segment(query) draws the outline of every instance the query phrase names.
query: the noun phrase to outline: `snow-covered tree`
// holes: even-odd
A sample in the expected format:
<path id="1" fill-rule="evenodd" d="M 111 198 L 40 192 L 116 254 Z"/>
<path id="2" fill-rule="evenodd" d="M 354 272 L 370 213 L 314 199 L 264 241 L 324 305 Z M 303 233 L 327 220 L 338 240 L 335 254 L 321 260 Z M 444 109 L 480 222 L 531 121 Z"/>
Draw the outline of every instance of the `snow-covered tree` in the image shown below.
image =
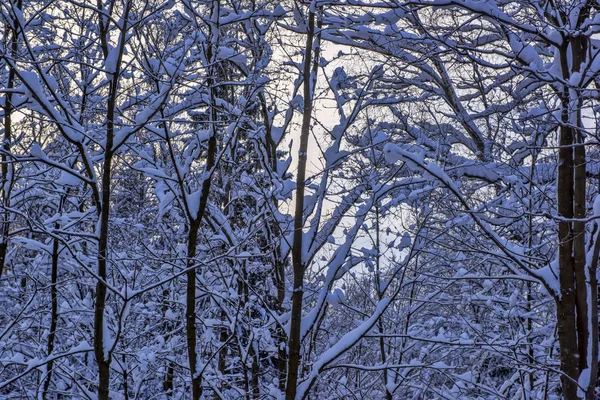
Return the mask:
<path id="1" fill-rule="evenodd" d="M 272 2 L 243 0 L 117 1 L 10 0 L 0 3 L 0 137 L 0 397 L 75 398 L 372 399 L 595 398 L 598 356 L 597 264 L 600 247 L 597 150 L 600 6 L 596 1 L 453 0 Z"/>

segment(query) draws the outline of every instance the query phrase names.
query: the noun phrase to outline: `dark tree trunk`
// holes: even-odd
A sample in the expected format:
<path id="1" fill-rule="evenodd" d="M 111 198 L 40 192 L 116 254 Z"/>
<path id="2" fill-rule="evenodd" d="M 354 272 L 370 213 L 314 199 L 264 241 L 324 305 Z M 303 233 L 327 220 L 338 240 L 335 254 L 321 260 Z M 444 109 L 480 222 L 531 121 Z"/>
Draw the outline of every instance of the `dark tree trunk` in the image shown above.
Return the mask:
<path id="1" fill-rule="evenodd" d="M 202 389 L 200 371 L 197 370 L 197 332 L 195 323 L 196 317 L 195 305 L 196 295 L 196 271 L 194 267 L 197 248 L 198 233 L 206 210 L 211 186 L 211 177 L 215 167 L 217 147 L 216 130 L 216 124 L 218 120 L 214 76 L 214 50 L 211 43 L 207 50 L 207 58 L 212 65 L 207 69 L 208 77 L 207 82 L 210 93 L 210 109 L 209 128 L 212 134 L 209 138 L 205 171 L 206 176 L 202 185 L 199 207 L 195 214 L 190 216 L 190 224 L 188 236 L 187 265 L 188 270 L 186 274 L 187 281 L 186 292 L 186 333 L 190 373 L 192 381 L 192 400 L 199 400 L 202 394 Z M 219 15 L 219 2 L 214 0 L 211 15 Z M 213 27 L 211 27 L 211 35 L 218 35 L 218 32 L 212 32 Z"/>
<path id="2" fill-rule="evenodd" d="M 112 348 L 105 350 L 106 345 L 104 335 L 106 321 L 104 317 L 106 304 L 107 287 L 106 283 L 107 277 L 107 266 L 109 251 L 109 225 L 111 193 L 112 169 L 114 150 L 115 119 L 116 113 L 116 103 L 118 92 L 118 78 L 126 37 L 125 32 L 127 27 L 123 26 L 120 37 L 120 51 L 117 59 L 115 72 L 111 75 L 110 88 L 107 106 L 106 139 L 104 146 L 104 160 L 101 184 L 101 196 L 99 208 L 100 232 L 98 240 L 97 272 L 98 278 L 96 286 L 96 300 L 94 314 L 94 353 L 98 368 L 99 381 L 98 388 L 98 400 L 109 400 L 110 384 L 110 367 L 112 356 Z M 109 28 L 103 25 L 104 16 L 98 16 L 101 22 L 102 44 L 105 59 L 109 56 L 106 41 L 106 34 Z M 127 22 L 131 3 L 127 1 L 124 11 L 123 20 Z"/>
<path id="3" fill-rule="evenodd" d="M 13 110 L 12 97 L 12 93 L 8 90 L 5 96 L 4 113 L 4 131 L 2 147 L 3 151 L 0 157 L 1 164 L 0 199 L 5 206 L 10 206 L 10 202 L 12 183 L 13 178 L 12 173 L 13 169 L 9 163 L 9 153 L 11 149 L 12 131 L 12 114 Z M 2 276 L 5 268 L 10 228 L 10 215 L 7 209 L 1 212 L 0 229 L 0 279 Z M 5 37 L 11 37 L 10 48 L 10 52 L 13 58 L 16 58 L 18 49 L 18 33 L 17 29 L 12 29 L 7 25 L 5 32 Z M 7 89 L 14 88 L 16 72 L 14 68 L 9 67 Z M 22 0 L 19 0 L 16 5 L 17 9 L 22 10 Z"/>
<path id="4" fill-rule="evenodd" d="M 110 352 L 105 352 L 104 323 L 105 325 L 104 315 L 106 300 L 107 289 L 106 285 L 107 273 L 108 242 L 109 226 L 111 173 L 112 159 L 112 152 L 109 150 L 112 146 L 112 132 L 107 139 L 107 146 L 104 164 L 104 170 L 102 180 L 102 200 L 100 220 L 100 234 L 98 248 L 98 268 L 97 273 L 99 278 L 96 285 L 96 301 L 94 317 L 94 350 L 99 373 L 98 399 L 103 400 L 109 400 L 109 395 L 110 369 L 111 356 Z"/>
<path id="5" fill-rule="evenodd" d="M 586 226 L 584 220 L 586 216 L 586 163 L 585 140 L 581 115 L 583 103 L 576 90 L 566 87 L 561 95 L 562 111 L 559 143 L 558 182 L 557 192 L 559 217 L 565 218 L 558 223 L 559 248 L 559 269 L 560 293 L 556 300 L 557 304 L 557 326 L 560 349 L 563 396 L 566 400 L 579 399 L 578 391 L 583 392 L 586 399 L 593 400 L 595 384 L 592 377 L 597 376 L 598 351 L 596 262 L 588 263 L 586 255 Z M 586 55 L 587 42 L 581 37 L 570 38 L 560 49 L 561 63 L 563 70 L 563 76 L 567 81 L 574 74 L 579 72 Z M 582 372 L 589 368 L 590 375 L 589 384 L 584 387 L 579 387 L 578 382 Z M 583 23 L 585 16 L 590 13 L 584 9 L 581 14 L 579 23 Z"/>
<path id="6" fill-rule="evenodd" d="M 305 184 L 307 160 L 307 152 L 312 111 L 312 87 L 311 70 L 315 25 L 315 13 L 309 12 L 308 30 L 306 40 L 303 76 L 303 83 L 304 105 L 298 157 L 298 163 L 296 189 L 296 198 L 294 222 L 294 235 L 292 247 L 293 281 L 293 286 L 290 330 L 288 346 L 289 355 L 288 360 L 286 391 L 286 400 L 294 400 L 296 395 L 298 380 L 298 374 L 300 362 L 301 332 L 301 327 L 304 271 L 305 267 L 303 257 L 303 237 L 304 203 Z"/>
<path id="7" fill-rule="evenodd" d="M 192 398 L 196 400 L 200 399 L 201 393 L 201 380 L 197 370 L 197 337 L 195 321 L 196 319 L 195 302 L 196 296 L 196 272 L 194 268 L 196 254 L 198 231 L 200 225 L 198 219 L 191 224 L 188 235 L 187 262 L 186 266 L 188 270 L 186 274 L 187 281 L 186 290 L 186 334 L 190 372 L 192 381 Z"/>
<path id="8" fill-rule="evenodd" d="M 51 316 L 50 327 L 47 346 L 47 353 L 50 358 L 54 349 L 55 340 L 58 321 L 58 291 L 57 284 L 58 276 L 59 244 L 58 240 L 54 238 L 51 260 Z M 46 400 L 52 377 L 53 367 L 53 359 L 51 359 L 47 364 L 47 374 L 43 385 L 42 398 Z M 55 228 L 59 230 L 59 223 L 55 224 Z M 63 207 L 59 207 L 60 210 Z"/>

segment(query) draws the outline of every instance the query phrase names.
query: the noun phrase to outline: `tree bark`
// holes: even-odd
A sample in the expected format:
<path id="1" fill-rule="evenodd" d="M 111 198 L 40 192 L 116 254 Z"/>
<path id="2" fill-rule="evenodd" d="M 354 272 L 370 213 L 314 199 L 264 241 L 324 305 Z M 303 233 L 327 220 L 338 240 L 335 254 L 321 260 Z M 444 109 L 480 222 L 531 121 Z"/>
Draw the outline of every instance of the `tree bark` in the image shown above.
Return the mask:
<path id="1" fill-rule="evenodd" d="M 557 301 L 557 318 L 561 368 L 563 373 L 561 377 L 564 399 L 577 399 L 577 382 L 579 375 L 579 370 L 576 320 L 574 267 L 573 252 L 573 235 L 571 222 L 573 215 L 574 186 L 573 131 L 567 124 L 568 120 L 568 99 L 564 99 L 562 116 L 564 124 L 560 127 L 560 140 L 557 195 L 558 199 L 558 214 L 562 219 L 558 224 L 559 252 L 559 269 L 560 295 Z"/>
<path id="2" fill-rule="evenodd" d="M 3 150 L 0 156 L 2 177 L 0 181 L 0 198 L 4 206 L 9 207 L 10 203 L 13 175 L 12 177 L 13 168 L 10 164 L 8 153 L 11 151 L 12 129 L 12 113 L 14 109 L 12 102 L 12 94 L 9 90 L 6 94 L 4 108 L 4 130 L 2 148 Z M 10 215 L 8 210 L 3 210 L 1 215 L 0 228 L 0 278 L 2 277 L 6 261 L 10 228 Z M 5 32 L 5 37 L 11 37 L 10 48 L 10 52 L 13 59 L 16 58 L 18 50 L 18 32 L 16 28 L 12 29 L 7 25 Z M 7 89 L 14 88 L 16 74 L 14 67 L 9 67 Z M 22 0 L 19 0 L 16 5 L 17 9 L 22 10 Z"/>
<path id="3" fill-rule="evenodd" d="M 381 268 L 380 262 L 381 256 L 380 251 L 381 247 L 380 238 L 380 218 L 379 207 L 375 207 L 375 232 L 376 262 L 375 284 L 376 286 L 375 290 L 377 294 L 378 301 L 381 301 L 383 297 L 383 293 L 381 291 L 381 276 L 380 278 Z M 382 365 L 386 366 L 387 358 L 385 347 L 384 328 L 383 318 L 378 318 L 377 325 L 380 335 L 379 340 L 379 348 Z M 388 369 L 384 367 L 382 371 L 385 396 L 386 400 L 392 400 L 392 394 L 388 388 Z"/>
<path id="4" fill-rule="evenodd" d="M 196 272 L 194 268 L 197 245 L 198 232 L 200 224 L 198 218 L 191 223 L 188 235 L 187 260 L 186 266 L 188 270 L 186 274 L 187 281 L 186 286 L 186 334 L 190 372 L 192 381 L 192 398 L 196 400 L 200 399 L 201 393 L 201 380 L 197 370 L 197 337 L 195 321 L 196 319 L 195 305 L 196 291 Z"/>
<path id="5" fill-rule="evenodd" d="M 54 239 L 51 260 L 51 316 L 50 327 L 47 346 L 47 354 L 50 358 L 54 349 L 55 340 L 58 321 L 58 290 L 57 286 L 58 274 L 58 268 L 59 252 L 60 248 L 58 239 Z M 42 398 L 46 400 L 52 377 L 54 360 L 51 358 L 47 365 L 47 374 L 43 385 Z M 55 229 L 59 229 L 60 225 L 56 222 Z M 59 208 L 59 213 L 62 209 L 62 203 Z M 61 203 L 63 201 L 61 197 Z"/>
<path id="6" fill-rule="evenodd" d="M 100 231 L 97 262 L 98 268 L 97 273 L 99 278 L 96 285 L 96 301 L 94 317 L 94 349 L 99 375 L 98 398 L 101 400 L 108 400 L 109 396 L 110 368 L 111 357 L 110 352 L 105 352 L 104 324 L 107 322 L 104 319 L 104 313 L 106 302 L 107 286 L 106 288 L 107 270 L 108 243 L 110 205 L 110 196 L 112 157 L 112 152 L 108 149 L 112 148 L 112 131 L 107 138 L 104 163 L 104 170 L 102 180 L 102 199 L 100 221 Z"/>
<path id="7" fill-rule="evenodd" d="M 558 200 L 558 215 L 565 219 L 558 222 L 559 246 L 559 269 L 560 293 L 557 299 L 557 320 L 562 378 L 563 396 L 566 400 L 579 399 L 582 392 L 585 399 L 593 399 L 595 383 L 593 379 L 597 374 L 598 353 L 596 268 L 594 263 L 588 264 L 586 255 L 586 226 L 584 220 L 586 216 L 586 157 L 581 110 L 583 105 L 580 90 L 566 87 L 561 95 L 562 112 L 561 117 L 557 196 Z M 579 72 L 586 55 L 587 42 L 581 37 L 572 37 L 561 47 L 560 52 L 563 75 L 567 81 L 574 74 Z M 580 375 L 589 368 L 590 377 L 589 382 L 583 387 L 578 386 Z M 582 11 L 581 24 L 586 12 Z"/>
<path id="8" fill-rule="evenodd" d="M 126 37 L 125 32 L 127 27 L 123 26 L 120 36 L 120 50 L 116 64 L 116 68 L 111 77 L 109 94 L 107 106 L 107 116 L 106 139 L 104 146 L 104 160 L 101 184 L 101 200 L 99 214 L 99 231 L 97 265 L 97 274 L 99 278 L 96 285 L 96 299 L 94 315 L 94 352 L 99 374 L 98 395 L 98 400 L 108 400 L 110 387 L 110 365 L 112 357 L 112 349 L 105 350 L 106 345 L 104 335 L 106 322 L 104 316 L 106 302 L 107 288 L 106 284 L 109 247 L 109 225 L 111 193 L 111 180 L 114 149 L 113 151 L 115 129 L 116 103 L 118 91 L 118 78 Z M 127 22 L 131 3 L 127 2 L 124 8 L 123 20 Z M 109 56 L 108 51 L 104 49 L 106 38 L 103 34 L 103 49 L 105 59 Z M 99 17 L 102 22 L 104 17 Z"/>
<path id="9" fill-rule="evenodd" d="M 209 175 L 203 182 L 200 202 L 196 218 L 191 221 L 188 236 L 187 261 L 186 266 L 188 270 L 186 274 L 187 281 L 186 286 L 186 332 L 190 372 L 192 380 L 192 396 L 194 400 L 200 399 L 202 393 L 201 378 L 198 374 L 197 365 L 197 332 L 195 323 L 196 317 L 195 305 L 196 293 L 196 271 L 194 267 L 197 247 L 198 232 L 207 206 L 211 183 L 211 179 Z M 214 127 L 208 143 L 208 151 L 205 171 L 210 174 L 214 168 L 216 156 L 216 150 L 217 146 Z M 216 114 L 216 108 L 212 106 L 212 113 Z M 210 125 L 215 125 L 212 121 Z"/>
<path id="10" fill-rule="evenodd" d="M 197 368 L 197 332 L 195 323 L 196 317 L 195 305 L 196 295 L 196 271 L 194 267 L 197 248 L 198 233 L 206 210 L 211 186 L 211 177 L 215 167 L 217 150 L 216 127 L 218 120 L 214 77 L 215 67 L 214 52 L 217 50 L 212 47 L 218 43 L 218 26 L 211 23 L 211 35 L 212 39 L 207 49 L 207 59 L 211 65 L 207 68 L 207 84 L 209 88 L 210 100 L 210 110 L 209 127 L 211 135 L 208 141 L 208 146 L 204 180 L 202 184 L 199 207 L 194 217 L 192 214 L 188 236 L 186 286 L 186 332 L 190 373 L 192 381 L 192 400 L 199 400 L 202 394 L 201 377 Z M 220 14 L 219 1 L 213 1 L 211 13 L 211 19 Z"/>
<path id="11" fill-rule="evenodd" d="M 305 49 L 303 73 L 303 83 L 304 105 L 298 157 L 298 168 L 297 172 L 295 214 L 294 221 L 294 235 L 292 247 L 293 281 L 293 286 L 290 330 L 288 346 L 289 350 L 286 390 L 286 400 L 294 400 L 296 395 L 300 360 L 302 303 L 303 293 L 304 263 L 302 250 L 303 244 L 304 201 L 308 143 L 313 104 L 312 103 L 312 87 L 311 70 L 315 25 L 315 14 L 311 11 L 309 15 L 309 22 Z"/>

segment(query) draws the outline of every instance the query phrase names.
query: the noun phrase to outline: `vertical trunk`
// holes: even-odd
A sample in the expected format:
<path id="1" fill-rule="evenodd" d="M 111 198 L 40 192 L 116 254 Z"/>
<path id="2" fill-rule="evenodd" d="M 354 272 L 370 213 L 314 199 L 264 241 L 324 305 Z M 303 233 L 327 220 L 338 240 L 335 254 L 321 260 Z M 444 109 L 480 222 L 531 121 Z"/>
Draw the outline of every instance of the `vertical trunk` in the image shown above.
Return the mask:
<path id="1" fill-rule="evenodd" d="M 47 352 L 48 356 L 51 356 L 54 348 L 57 324 L 58 322 L 58 292 L 57 287 L 58 269 L 59 249 L 60 249 L 58 240 L 54 238 L 51 260 L 51 317 L 49 335 L 48 334 Z M 47 374 L 43 385 L 42 398 L 46 400 L 51 381 L 53 369 L 53 360 L 51 359 L 47 364 Z M 59 229 L 59 224 L 55 223 L 55 229 Z M 59 207 L 59 213 L 60 211 L 62 207 Z"/>
<path id="2" fill-rule="evenodd" d="M 99 231 L 97 261 L 97 273 L 99 278 L 96 284 L 93 333 L 94 351 L 95 358 L 98 368 L 98 400 L 109 400 L 110 374 L 110 352 L 105 352 L 104 323 L 104 312 L 106 304 L 106 289 L 108 243 L 111 175 L 112 163 L 112 149 L 113 145 L 116 92 L 117 73 L 113 73 L 112 77 L 107 108 L 107 122 L 104 161 L 101 185 L 101 203 L 96 205 L 99 212 Z M 99 14 L 102 50 L 106 60 L 109 55 L 107 44 L 107 37 L 108 27 L 103 24 L 104 16 Z M 102 2 L 98 0 L 99 9 L 102 10 Z"/>
<path id="3" fill-rule="evenodd" d="M 378 297 L 378 301 L 382 300 L 383 295 L 381 291 L 381 282 L 380 275 L 381 271 L 380 266 L 380 236 L 379 213 L 379 207 L 375 207 L 375 226 L 376 230 L 375 245 L 377 253 L 376 258 L 375 289 Z M 392 394 L 388 388 L 388 369 L 384 367 L 382 374 L 386 400 L 392 400 Z M 381 357 L 382 365 L 386 366 L 387 360 L 385 346 L 385 340 L 383 336 L 379 336 L 379 348 Z M 383 335 L 384 329 L 383 318 L 379 318 L 377 324 L 380 335 Z"/>
<path id="4" fill-rule="evenodd" d="M 598 375 L 599 370 L 598 367 L 599 339 L 600 341 L 598 325 L 599 321 L 598 308 L 598 291 L 597 268 L 597 261 L 598 253 L 600 250 L 599 245 L 600 243 L 596 243 L 594 247 L 594 253 L 593 260 L 588 271 L 589 275 L 589 289 L 590 297 L 588 301 L 590 302 L 590 325 L 591 330 L 589 339 L 591 359 L 588 361 L 591 368 L 590 373 L 590 383 L 587 389 L 586 398 L 588 400 L 595 400 L 595 387 L 598 385 L 593 381 Z"/>
<path id="5" fill-rule="evenodd" d="M 0 189 L 2 205 L 10 206 L 10 190 L 12 177 L 10 176 L 12 168 L 9 164 L 9 159 L 7 154 L 10 150 L 10 146 L 12 125 L 12 95 L 9 91 L 6 96 L 4 110 L 4 134 L 2 147 L 3 151 L 1 155 L 1 169 L 2 177 Z M 7 255 L 10 226 L 10 215 L 8 210 L 4 210 L 1 215 L 0 226 L 0 278 L 4 271 Z M 11 68 L 9 72 L 8 85 L 9 89 L 13 87 L 15 74 L 14 69 Z M 16 44 L 16 38 L 12 42 Z"/>
<path id="6" fill-rule="evenodd" d="M 166 313 L 169 308 L 168 303 L 170 295 L 170 290 L 166 288 L 163 292 L 163 296 L 165 303 L 162 308 L 162 317 L 165 322 L 165 329 L 167 333 L 163 337 L 166 344 L 172 334 L 173 328 L 173 323 L 168 320 L 166 316 Z M 163 383 L 163 389 L 166 396 L 172 396 L 174 387 L 174 363 L 169 360 L 167 364 L 167 369 L 165 377 Z"/>
<path id="7" fill-rule="evenodd" d="M 198 233 L 208 203 L 208 199 L 211 186 L 211 177 L 215 167 L 217 147 L 216 128 L 218 121 L 214 76 L 215 76 L 214 53 L 216 49 L 212 48 L 218 43 L 219 26 L 214 21 L 220 15 L 219 2 L 213 1 L 211 13 L 211 41 L 207 49 L 207 59 L 211 65 L 207 68 L 207 81 L 210 97 L 210 107 L 209 129 L 211 133 L 208 143 L 207 155 L 204 180 L 202 184 L 200 203 L 197 212 L 191 218 L 188 236 L 187 262 L 186 311 L 186 332 L 190 373 L 192 381 L 192 400 L 199 400 L 202 394 L 201 378 L 197 363 L 197 338 L 195 321 L 196 317 L 195 305 L 196 293 L 196 272 L 194 268 L 197 246 Z"/>
<path id="8" fill-rule="evenodd" d="M 561 100 L 562 105 L 558 177 L 558 214 L 565 219 L 558 223 L 559 243 L 559 263 L 560 295 L 557 299 L 557 321 L 562 375 L 563 397 L 568 400 L 579 398 L 580 394 L 587 399 L 594 399 L 594 387 L 593 378 L 583 387 L 577 386 L 580 375 L 586 370 L 592 377 L 597 374 L 598 351 L 597 312 L 597 292 L 595 270 L 595 264 L 588 265 L 585 246 L 586 240 L 585 218 L 586 214 L 586 166 L 585 141 L 581 116 L 582 100 L 580 90 L 565 87 Z M 560 50 L 563 73 L 566 80 L 578 72 L 585 59 L 587 44 L 586 39 L 578 36 L 571 38 Z M 582 11 L 581 24 L 587 13 Z"/>
<path id="9" fill-rule="evenodd" d="M 259 374 L 260 368 L 259 359 L 259 355 L 256 351 L 252 343 L 250 343 L 250 355 L 252 358 L 251 375 L 251 379 L 252 399 L 260 399 Z"/>
<path id="10" fill-rule="evenodd" d="M 94 318 L 94 349 L 96 361 L 98 365 L 99 380 L 98 393 L 99 400 L 109 400 L 110 368 L 111 356 L 110 352 L 105 350 L 106 345 L 104 335 L 105 329 L 104 310 L 105 312 L 107 288 L 106 286 L 107 272 L 108 242 L 109 226 L 110 202 L 110 196 L 112 157 L 112 138 L 112 128 L 106 143 L 104 165 L 104 169 L 102 179 L 102 199 L 100 219 L 100 232 L 98 248 L 98 257 L 97 262 L 98 268 L 97 272 L 99 279 L 96 285 L 96 300 Z"/>
<path id="11" fill-rule="evenodd" d="M 192 382 L 192 399 L 197 400 L 201 398 L 201 379 L 197 370 L 197 338 L 195 321 L 196 319 L 195 305 L 196 293 L 196 271 L 192 268 L 195 262 L 198 232 L 200 224 L 198 218 L 190 224 L 188 236 L 187 261 L 186 267 L 188 268 L 186 275 L 187 280 L 186 289 L 186 334 L 189 364 L 190 371 Z"/>
<path id="12" fill-rule="evenodd" d="M 579 363 L 578 368 L 580 373 L 586 369 L 590 360 L 589 348 L 591 336 L 591 332 L 588 328 L 589 318 L 589 308 L 588 304 L 589 298 L 588 287 L 586 273 L 587 268 L 585 242 L 586 238 L 585 225 L 584 221 L 575 221 L 573 224 L 573 256 L 575 279 L 575 290 L 577 337 L 577 342 Z M 586 176 L 585 175 L 585 150 L 580 132 L 576 132 L 574 154 L 574 219 L 584 219 L 586 214 L 585 203 Z M 582 388 L 587 394 L 588 388 Z"/>
<path id="13" fill-rule="evenodd" d="M 105 329 L 104 310 L 105 312 L 107 288 L 106 286 L 107 272 L 108 242 L 109 227 L 110 205 L 111 172 L 112 168 L 112 153 L 111 149 L 113 144 L 113 119 L 114 115 L 109 109 L 109 118 L 105 151 L 104 164 L 104 169 L 102 177 L 102 198 L 100 208 L 100 232 L 98 245 L 97 268 L 97 273 L 99 278 L 96 284 L 96 298 L 94 316 L 94 351 L 95 357 L 98 367 L 99 381 L 98 390 L 98 399 L 103 400 L 109 400 L 110 373 L 111 353 L 105 350 L 106 345 L 104 335 Z"/>
<path id="14" fill-rule="evenodd" d="M 588 335 L 582 334 L 588 331 L 587 326 L 588 315 L 586 281 L 585 275 L 586 263 L 585 238 L 585 223 L 581 221 L 573 221 L 573 254 L 574 270 L 576 281 L 576 307 L 578 339 L 579 361 L 580 371 L 586 368 L 587 362 Z M 574 219 L 581 219 L 585 218 L 586 173 L 584 140 L 582 131 L 573 129 L 573 171 L 574 175 L 573 212 Z M 572 54 L 573 72 L 578 72 L 582 59 L 580 38 L 574 38 L 571 44 Z M 574 120 L 570 117 L 575 115 L 577 128 L 582 128 L 580 123 L 582 102 L 579 98 L 574 104 L 575 99 L 570 98 L 569 109 L 569 121 L 572 127 Z M 572 108 L 576 106 L 576 111 Z"/>
<path id="15" fill-rule="evenodd" d="M 571 125 L 575 125 L 577 129 L 574 134 L 574 216 L 576 220 L 573 224 L 574 248 L 574 268 L 576 284 L 576 296 L 577 330 L 579 361 L 579 373 L 589 368 L 590 376 L 597 375 L 598 351 L 597 312 L 597 287 L 592 281 L 596 279 L 594 265 L 588 265 L 586 258 L 586 233 L 584 220 L 586 216 L 586 162 L 585 141 L 581 111 L 584 102 L 581 97 L 571 98 L 570 113 L 577 121 L 570 120 Z M 587 42 L 581 37 L 574 37 L 571 44 L 573 71 L 578 73 L 586 55 Z M 581 388 L 587 399 L 594 399 L 595 382 L 590 378 L 587 387 Z M 587 15 L 585 11 L 581 15 Z M 581 93 L 577 91 L 577 97 Z"/>
<path id="16" fill-rule="evenodd" d="M 202 395 L 202 381 L 197 362 L 197 338 L 195 302 L 196 300 L 196 271 L 194 267 L 197 250 L 197 242 L 199 229 L 201 224 L 208 201 L 208 196 L 210 189 L 210 176 L 203 182 L 200 204 L 197 216 L 190 224 L 188 235 L 187 260 L 186 266 L 188 270 L 186 273 L 186 335 L 190 373 L 192 384 L 192 396 L 193 400 L 199 400 Z M 206 170 L 208 174 L 214 167 L 216 148 L 216 141 L 214 129 L 213 134 L 209 141 Z"/>
<path id="17" fill-rule="evenodd" d="M 111 193 L 111 180 L 114 149 L 113 150 L 114 141 L 116 110 L 116 104 L 118 92 L 118 79 L 126 37 L 126 27 L 122 26 L 120 34 L 120 51 L 117 58 L 115 70 L 111 77 L 109 94 L 107 103 L 106 140 L 104 146 L 104 159 L 101 186 L 101 202 L 99 206 L 99 230 L 97 264 L 97 274 L 99 278 L 96 285 L 96 300 L 94 314 L 94 351 L 99 373 L 98 400 L 109 400 L 110 374 L 110 366 L 112 355 L 112 351 L 105 342 L 104 333 L 106 329 L 105 313 L 107 289 L 106 283 L 107 277 L 107 265 L 109 249 L 109 225 Z M 100 15 L 101 26 L 102 44 L 105 60 L 109 56 L 106 42 L 107 38 L 108 27 L 101 24 L 104 18 Z M 131 3 L 127 2 L 124 7 L 123 21 L 128 20 Z"/>
<path id="18" fill-rule="evenodd" d="M 590 272 L 590 286 L 591 298 L 595 299 L 595 303 L 591 304 L 592 344 L 591 350 L 593 354 L 598 354 L 599 346 L 599 328 L 598 301 L 598 283 L 597 274 L 598 260 L 600 253 L 600 224 L 596 224 L 596 227 L 593 233 L 595 237 L 594 238 L 589 274 Z M 600 388 L 599 369 L 598 361 L 597 358 L 595 364 L 592 364 L 592 368 L 590 376 L 590 384 L 593 385 L 595 380 L 595 387 Z M 594 398 L 588 395 L 588 399 Z"/>
<path id="19" fill-rule="evenodd" d="M 169 361 L 167 368 L 166 376 L 164 381 L 163 382 L 163 389 L 165 393 L 169 397 L 173 395 L 174 381 L 174 366 L 172 361 Z"/>
<path id="20" fill-rule="evenodd" d="M 303 227 L 305 183 L 307 159 L 307 151 L 312 110 L 311 68 L 315 26 L 315 16 L 312 10 L 309 14 L 309 22 L 305 50 L 303 76 L 304 102 L 303 117 L 300 138 L 300 146 L 298 156 L 298 165 L 296 189 L 296 197 L 294 227 L 294 235 L 292 247 L 293 281 L 290 333 L 288 346 L 289 350 L 286 390 L 285 400 L 294 400 L 296 395 L 300 360 L 301 334 L 301 326 L 304 268 L 303 255 Z"/>
<path id="21" fill-rule="evenodd" d="M 0 200 L 5 206 L 9 206 L 10 202 L 12 183 L 13 178 L 12 174 L 13 170 L 9 160 L 8 154 L 11 148 L 12 132 L 12 114 L 13 110 L 12 99 L 12 94 L 9 90 L 5 95 L 4 114 L 4 130 L 2 147 L 3 151 L 0 157 L 1 167 L 0 196 Z M 0 278 L 2 277 L 4 270 L 8 248 L 8 238 L 10 230 L 10 215 L 8 211 L 3 211 L 0 217 Z M 5 37 L 11 37 L 10 48 L 11 57 L 16 58 L 18 49 L 18 31 L 7 26 L 5 33 Z M 15 77 L 16 74 L 14 68 L 9 67 L 7 89 L 14 89 Z M 20 10 L 22 9 L 22 0 L 19 0 L 15 6 Z"/>
<path id="22" fill-rule="evenodd" d="M 124 354 L 122 355 L 123 375 L 123 392 L 124 400 L 129 400 L 129 392 L 128 377 L 129 379 L 127 368 L 126 359 L 126 355 Z"/>
<path id="23" fill-rule="evenodd" d="M 559 148 L 557 194 L 557 201 L 558 215 L 563 219 L 558 222 L 559 256 L 559 276 L 560 292 L 557 298 L 557 330 L 560 350 L 561 378 L 563 397 L 568 400 L 577 398 L 578 381 L 580 369 L 578 349 L 579 345 L 577 332 L 578 324 L 577 316 L 576 281 L 575 277 L 574 228 L 572 220 L 575 214 L 575 181 L 574 148 L 577 132 L 570 126 L 572 109 L 570 90 L 566 87 L 561 95 L 561 125 L 559 131 Z M 574 54 L 568 54 L 569 44 L 567 41 L 560 49 L 561 66 L 563 71 L 563 77 L 568 80 L 571 66 L 568 60 Z"/>
<path id="24" fill-rule="evenodd" d="M 577 382 L 579 375 L 579 367 L 577 339 L 575 296 L 574 262 L 573 257 L 573 240 L 570 221 L 573 217 L 574 182 L 573 167 L 573 130 L 565 124 L 568 120 L 568 99 L 563 104 L 563 120 L 564 124 L 560 129 L 560 141 L 557 194 L 558 200 L 558 213 L 560 217 L 565 219 L 558 222 L 559 251 L 559 270 L 560 294 L 557 300 L 557 324 L 559 341 L 561 369 L 563 373 L 561 377 L 564 399 L 577 399 Z"/>

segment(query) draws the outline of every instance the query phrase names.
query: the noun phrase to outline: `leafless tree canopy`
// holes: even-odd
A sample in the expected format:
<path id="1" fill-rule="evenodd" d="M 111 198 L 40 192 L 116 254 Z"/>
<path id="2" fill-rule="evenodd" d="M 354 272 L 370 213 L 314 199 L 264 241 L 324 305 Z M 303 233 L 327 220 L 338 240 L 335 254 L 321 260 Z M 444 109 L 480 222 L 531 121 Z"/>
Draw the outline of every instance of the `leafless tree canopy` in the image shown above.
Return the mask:
<path id="1" fill-rule="evenodd" d="M 596 0 L 327 0 L 275 2 L 271 0 L 2 0 L 0 7 L 0 399 L 320 399 L 544 399 L 598 399 L 598 260 L 600 249 L 600 5 Z"/>

